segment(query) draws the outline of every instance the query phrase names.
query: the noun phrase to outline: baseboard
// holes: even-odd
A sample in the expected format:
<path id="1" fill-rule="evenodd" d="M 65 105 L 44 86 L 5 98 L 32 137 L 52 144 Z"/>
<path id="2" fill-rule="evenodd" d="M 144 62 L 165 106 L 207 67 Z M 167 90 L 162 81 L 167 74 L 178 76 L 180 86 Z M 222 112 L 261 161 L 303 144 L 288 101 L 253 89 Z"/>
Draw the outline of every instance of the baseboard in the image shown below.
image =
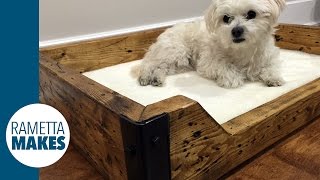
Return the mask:
<path id="1" fill-rule="evenodd" d="M 320 25 L 320 21 L 316 22 L 310 22 L 303 25 L 308 25 L 312 26 L 316 25 Z"/>
<path id="2" fill-rule="evenodd" d="M 78 36 L 70 37 L 59 39 L 44 41 L 40 41 L 39 44 L 39 48 L 49 47 L 52 46 L 71 43 L 84 41 L 88 40 L 92 40 L 96 39 L 103 38 L 124 34 L 142 31 L 147 30 L 164 27 L 171 26 L 178 23 L 195 21 L 195 20 L 203 18 L 204 17 L 192 17 L 194 18 L 183 19 L 172 21 L 161 23 L 152 24 L 148 25 L 130 28 L 104 32 Z"/>

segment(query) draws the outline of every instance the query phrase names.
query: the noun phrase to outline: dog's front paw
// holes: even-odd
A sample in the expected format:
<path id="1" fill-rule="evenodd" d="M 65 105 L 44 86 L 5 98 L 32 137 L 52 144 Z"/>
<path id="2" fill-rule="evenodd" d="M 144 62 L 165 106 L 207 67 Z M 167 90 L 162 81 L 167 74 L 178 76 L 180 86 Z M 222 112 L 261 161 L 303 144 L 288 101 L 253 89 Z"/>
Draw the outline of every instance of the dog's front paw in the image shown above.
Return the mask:
<path id="1" fill-rule="evenodd" d="M 140 76 L 138 80 L 140 85 L 142 86 L 146 86 L 150 84 L 150 79 L 151 81 L 150 76 Z"/>
<path id="2" fill-rule="evenodd" d="M 274 87 L 281 86 L 286 82 L 281 78 L 272 78 L 274 79 L 269 79 L 265 81 L 265 84 L 269 87 Z"/>
<path id="3" fill-rule="evenodd" d="M 153 77 L 149 76 L 140 76 L 138 80 L 140 85 L 142 86 L 146 86 L 150 84 L 150 85 L 159 87 L 162 86 L 163 86 L 164 82 L 164 78 L 163 78 L 156 76 Z"/>
<path id="4" fill-rule="evenodd" d="M 284 80 L 280 79 L 270 79 L 266 81 L 265 80 L 266 85 L 270 87 L 274 87 L 281 86 L 284 84 Z"/>
<path id="5" fill-rule="evenodd" d="M 228 88 L 236 88 L 242 86 L 244 84 L 244 80 L 240 77 L 236 77 L 232 79 L 221 78 L 217 78 L 217 82 L 216 80 L 217 84 L 221 87 Z"/>
<path id="6" fill-rule="evenodd" d="M 163 86 L 163 82 L 162 78 L 158 77 L 153 77 L 151 81 L 151 85 L 154 86 L 160 86 L 158 87 Z"/>

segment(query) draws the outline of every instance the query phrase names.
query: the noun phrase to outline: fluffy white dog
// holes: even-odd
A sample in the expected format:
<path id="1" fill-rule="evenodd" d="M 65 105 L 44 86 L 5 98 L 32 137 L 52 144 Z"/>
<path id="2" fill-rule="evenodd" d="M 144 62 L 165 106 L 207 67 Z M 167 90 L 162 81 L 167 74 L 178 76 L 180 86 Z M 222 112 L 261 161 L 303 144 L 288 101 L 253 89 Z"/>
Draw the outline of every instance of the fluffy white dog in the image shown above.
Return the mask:
<path id="1" fill-rule="evenodd" d="M 195 70 L 202 76 L 216 81 L 219 86 L 229 88 L 235 88 L 243 85 L 246 80 L 251 81 L 262 81 L 268 86 L 281 86 L 284 82 L 278 70 L 280 65 L 278 61 L 279 54 L 279 50 L 275 45 L 273 34 L 279 15 L 285 4 L 285 0 L 213 0 L 205 14 L 204 19 L 195 22 L 178 24 L 173 27 L 168 29 L 158 37 L 157 42 L 150 47 L 144 58 L 140 68 L 139 81 L 140 85 L 144 85 L 162 86 L 167 75 L 182 72 L 188 70 Z"/>

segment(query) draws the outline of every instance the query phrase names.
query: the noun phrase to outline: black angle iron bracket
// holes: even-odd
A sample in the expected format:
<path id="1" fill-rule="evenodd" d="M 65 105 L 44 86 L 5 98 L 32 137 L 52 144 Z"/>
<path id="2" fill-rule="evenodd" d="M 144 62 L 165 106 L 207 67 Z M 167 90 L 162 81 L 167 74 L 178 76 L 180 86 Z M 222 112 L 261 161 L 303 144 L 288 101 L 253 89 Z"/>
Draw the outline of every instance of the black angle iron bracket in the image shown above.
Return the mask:
<path id="1" fill-rule="evenodd" d="M 126 162 L 128 178 L 130 180 L 171 180 L 170 155 L 169 130 L 169 115 L 165 113 L 142 122 L 138 123 L 133 121 L 126 117 L 121 117 L 121 125 L 123 142 L 125 150 Z"/>

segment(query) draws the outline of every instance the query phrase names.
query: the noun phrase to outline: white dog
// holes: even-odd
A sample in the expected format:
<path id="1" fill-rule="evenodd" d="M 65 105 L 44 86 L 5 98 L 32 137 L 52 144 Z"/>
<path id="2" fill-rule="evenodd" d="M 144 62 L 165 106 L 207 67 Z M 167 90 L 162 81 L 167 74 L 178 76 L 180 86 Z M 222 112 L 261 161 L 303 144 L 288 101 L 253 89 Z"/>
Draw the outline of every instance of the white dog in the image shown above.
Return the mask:
<path id="1" fill-rule="evenodd" d="M 219 86 L 229 88 L 234 88 L 243 85 L 246 80 L 252 81 L 256 81 L 260 80 L 268 86 L 281 86 L 284 82 L 278 71 L 280 65 L 278 61 L 279 54 L 279 50 L 275 45 L 273 34 L 279 15 L 285 4 L 285 0 L 213 0 L 205 15 L 204 20 L 200 20 L 192 23 L 182 23 L 168 29 L 158 37 L 157 42 L 150 47 L 144 58 L 140 68 L 139 81 L 140 85 L 144 85 L 162 86 L 167 75 L 194 69 L 202 76 L 216 81 Z"/>

